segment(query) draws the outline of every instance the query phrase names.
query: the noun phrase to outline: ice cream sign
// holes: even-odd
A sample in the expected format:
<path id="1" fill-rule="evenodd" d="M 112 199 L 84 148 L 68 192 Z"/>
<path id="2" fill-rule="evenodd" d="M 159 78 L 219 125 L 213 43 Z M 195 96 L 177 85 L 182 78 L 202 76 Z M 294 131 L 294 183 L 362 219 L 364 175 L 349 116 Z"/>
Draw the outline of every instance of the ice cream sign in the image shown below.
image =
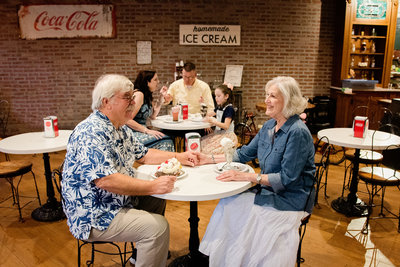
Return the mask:
<path id="1" fill-rule="evenodd" d="M 21 33 L 21 39 L 59 38 L 92 37 L 97 37 L 110 38 L 115 37 L 115 14 L 113 5 L 25 5 L 20 5 L 18 12 L 19 22 Z"/>
<path id="2" fill-rule="evenodd" d="M 191 24 L 189 25 L 179 25 L 179 45 L 197 45 L 230 46 L 240 46 L 240 31 L 241 33 L 240 25 L 196 25 Z"/>

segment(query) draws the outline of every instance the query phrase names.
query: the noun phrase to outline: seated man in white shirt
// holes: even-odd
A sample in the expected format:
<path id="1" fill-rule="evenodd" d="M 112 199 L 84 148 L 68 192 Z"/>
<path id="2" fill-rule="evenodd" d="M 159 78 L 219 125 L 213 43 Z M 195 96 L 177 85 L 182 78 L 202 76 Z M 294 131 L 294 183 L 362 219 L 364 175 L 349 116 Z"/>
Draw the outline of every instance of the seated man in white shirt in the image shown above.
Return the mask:
<path id="1" fill-rule="evenodd" d="M 201 103 L 207 104 L 207 113 L 214 111 L 214 104 L 210 88 L 208 84 L 196 78 L 196 71 L 195 66 L 192 62 L 188 62 L 184 64 L 182 74 L 183 78 L 176 81 L 172 83 L 167 91 L 160 92 L 163 94 L 166 105 L 172 100 L 174 106 L 180 103 L 187 103 L 189 107 L 189 113 L 193 114 L 197 113 L 201 113 Z"/>

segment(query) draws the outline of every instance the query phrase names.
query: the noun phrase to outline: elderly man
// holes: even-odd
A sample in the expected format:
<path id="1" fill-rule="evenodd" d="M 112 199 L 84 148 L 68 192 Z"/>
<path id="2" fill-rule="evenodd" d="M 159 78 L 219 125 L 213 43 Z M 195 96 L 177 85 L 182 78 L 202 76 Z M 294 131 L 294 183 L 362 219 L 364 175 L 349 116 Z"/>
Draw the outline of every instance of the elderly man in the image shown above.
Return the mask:
<path id="1" fill-rule="evenodd" d="M 174 105 L 185 102 L 189 105 L 189 113 L 201 113 L 201 103 L 207 104 L 207 112 L 209 113 L 214 111 L 214 103 L 212 97 L 210 88 L 208 84 L 196 78 L 196 69 L 194 64 L 190 62 L 184 63 L 182 74 L 183 78 L 176 81 L 171 84 L 167 92 L 163 91 L 161 93 L 163 94 L 165 102 L 168 104 L 172 99 Z"/>
<path id="2" fill-rule="evenodd" d="M 134 106 L 133 83 L 123 75 L 109 74 L 99 78 L 95 85 L 92 96 L 92 105 L 93 113 L 87 118 L 76 126 L 70 138 L 67 148 L 67 152 L 64 164 L 62 185 L 63 207 L 68 220 L 68 225 L 73 236 L 80 240 L 98 241 L 135 242 L 137 247 L 137 257 L 136 266 L 166 266 L 169 243 L 169 224 L 162 215 L 165 209 L 165 201 L 151 197 L 152 194 L 164 194 L 172 191 L 177 177 L 171 176 L 163 176 L 152 181 L 135 179 L 134 161 L 147 164 L 158 164 L 170 158 L 175 157 L 183 164 L 192 166 L 196 164 L 198 155 L 190 152 L 178 153 L 149 149 L 133 137 L 132 133 L 125 124 L 131 118 Z"/>

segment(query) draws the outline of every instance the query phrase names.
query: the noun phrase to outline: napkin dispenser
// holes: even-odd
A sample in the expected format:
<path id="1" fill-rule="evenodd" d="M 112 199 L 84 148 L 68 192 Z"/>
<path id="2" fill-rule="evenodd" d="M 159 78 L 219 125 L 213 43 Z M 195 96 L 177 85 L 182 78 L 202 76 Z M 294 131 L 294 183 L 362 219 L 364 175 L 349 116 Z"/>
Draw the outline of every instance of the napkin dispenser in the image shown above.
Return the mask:
<path id="1" fill-rule="evenodd" d="M 43 119 L 44 121 L 44 136 L 47 137 L 56 137 L 59 135 L 58 122 L 58 118 L 55 116 L 48 116 Z"/>
<path id="2" fill-rule="evenodd" d="M 354 137 L 362 138 L 366 137 L 366 134 L 368 130 L 369 122 L 367 117 L 361 116 L 355 116 L 353 122 L 353 132 Z"/>
<path id="3" fill-rule="evenodd" d="M 186 133 L 185 136 L 186 151 L 195 151 L 200 152 L 201 149 L 200 144 L 200 139 L 201 137 L 199 133 L 193 132 L 189 132 L 191 133 Z"/>

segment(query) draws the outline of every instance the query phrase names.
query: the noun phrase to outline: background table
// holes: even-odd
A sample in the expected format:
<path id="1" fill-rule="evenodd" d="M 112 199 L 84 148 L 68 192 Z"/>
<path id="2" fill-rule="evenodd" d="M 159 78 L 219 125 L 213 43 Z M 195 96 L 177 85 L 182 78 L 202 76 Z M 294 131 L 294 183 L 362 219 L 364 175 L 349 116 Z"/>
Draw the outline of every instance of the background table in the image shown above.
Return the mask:
<path id="1" fill-rule="evenodd" d="M 364 203 L 357 197 L 358 185 L 358 175 L 359 165 L 360 149 L 366 149 L 383 150 L 392 145 L 400 145 L 400 137 L 395 135 L 384 132 L 372 130 L 368 130 L 365 138 L 357 138 L 353 136 L 353 128 L 328 128 L 318 132 L 318 138 L 325 136 L 329 139 L 330 144 L 351 148 L 355 148 L 355 157 L 353 163 L 353 168 L 352 177 L 350 185 L 350 191 L 347 198 L 341 197 L 332 201 L 331 205 L 335 210 L 348 216 L 365 216 L 367 211 Z"/>
<path id="2" fill-rule="evenodd" d="M 178 122 L 174 122 L 167 120 L 173 118 L 169 115 L 162 115 L 164 116 L 159 116 L 155 119 L 151 121 L 152 126 L 162 129 L 169 130 L 178 130 L 182 131 L 195 130 L 199 130 L 211 127 L 211 124 L 207 122 L 199 121 L 194 121 L 190 119 L 184 120 Z"/>
<path id="3" fill-rule="evenodd" d="M 44 137 L 44 132 L 37 132 L 25 133 L 9 137 L 6 138 L 0 141 L 0 151 L 9 154 L 34 154 L 43 153 L 43 157 L 46 181 L 47 203 L 36 209 L 32 213 L 33 218 L 39 221 L 56 221 L 64 218 L 64 214 L 62 208 L 61 203 L 57 201 L 55 197 L 54 188 L 52 183 L 50 162 L 48 153 L 65 150 L 70 136 L 72 132 L 71 130 L 59 130 L 59 136 L 54 138 L 48 138 Z"/>
<path id="4" fill-rule="evenodd" d="M 184 135 L 189 132 L 202 130 L 206 128 L 210 128 L 211 124 L 207 122 L 199 121 L 194 121 L 190 119 L 184 120 L 177 122 L 168 121 L 168 118 L 170 121 L 172 117 L 169 115 L 164 115 L 162 116 L 158 116 L 155 120 L 151 120 L 152 127 L 153 126 L 164 130 L 166 134 L 174 138 L 175 145 L 176 151 L 182 151 L 180 146 L 177 144 L 181 144 L 178 139 L 180 137 L 184 142 Z"/>
<path id="5" fill-rule="evenodd" d="M 190 222 L 190 227 L 189 248 L 190 252 L 188 256 L 183 256 L 190 266 L 190 262 L 196 263 L 196 258 L 199 254 L 198 249 L 199 245 L 198 224 L 199 219 L 198 216 L 197 201 L 202 201 L 211 200 L 228 197 L 242 192 L 251 187 L 251 182 L 222 182 L 215 179 L 219 174 L 216 170 L 216 164 L 210 164 L 193 167 L 188 167 L 184 166 L 183 169 L 188 172 L 188 175 L 176 181 L 174 190 L 170 193 L 162 195 L 153 195 L 156 197 L 169 200 L 190 201 L 190 217 L 188 221 Z M 151 175 L 156 171 L 158 165 L 143 165 L 138 168 L 137 178 L 146 180 L 151 179 Z M 254 173 L 254 170 L 248 165 L 249 172 Z M 177 261 L 180 261 L 178 257 Z"/>

